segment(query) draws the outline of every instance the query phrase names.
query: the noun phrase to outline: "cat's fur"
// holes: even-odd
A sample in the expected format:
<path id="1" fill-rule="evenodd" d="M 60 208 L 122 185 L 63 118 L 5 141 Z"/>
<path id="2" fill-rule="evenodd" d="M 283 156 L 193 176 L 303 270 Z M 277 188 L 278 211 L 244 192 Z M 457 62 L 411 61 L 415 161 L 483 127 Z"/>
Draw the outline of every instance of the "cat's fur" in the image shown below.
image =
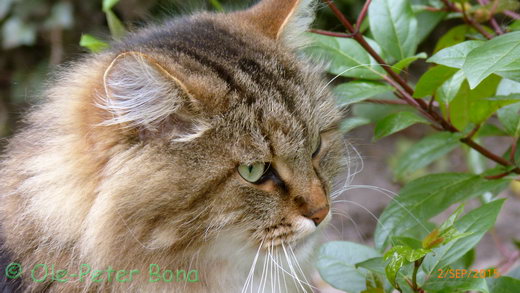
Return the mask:
<path id="1" fill-rule="evenodd" d="M 27 126 L 11 139 L 0 166 L 1 236 L 4 242 L 3 253 L 24 266 L 23 289 L 28 292 L 238 292 L 245 287 L 256 292 L 263 283 L 266 291 L 295 292 L 310 288 L 292 280 L 289 274 L 297 275 L 303 283 L 303 277 L 292 256 L 293 251 L 306 274 L 310 269 L 310 259 L 315 247 L 317 229 L 302 209 L 311 210 L 327 204 L 333 179 L 340 171 L 342 142 L 335 129 L 340 115 L 319 73 L 291 51 L 296 45 L 294 35 L 305 30 L 309 20 L 309 2 L 294 0 L 265 0 L 250 10 L 226 14 L 199 13 L 134 33 L 105 52 L 88 57 L 61 72 L 45 94 L 45 101 L 27 116 Z M 88 264 L 92 269 L 141 270 L 132 282 L 94 282 L 73 278 L 66 282 L 33 282 L 29 272 L 38 263 L 78 274 L 80 264 Z M 237 165 L 268 161 L 278 173 L 278 179 L 257 185 L 246 182 L 237 172 Z M 148 267 L 156 263 L 163 269 L 198 269 L 198 282 L 149 282 Z M 263 263 L 279 278 L 261 281 Z M 258 260 L 253 280 L 246 282 L 256 256 Z M 313 159 L 320 132 L 322 143 L 320 153 Z M 285 269 L 286 273 L 276 266 L 274 260 Z"/>

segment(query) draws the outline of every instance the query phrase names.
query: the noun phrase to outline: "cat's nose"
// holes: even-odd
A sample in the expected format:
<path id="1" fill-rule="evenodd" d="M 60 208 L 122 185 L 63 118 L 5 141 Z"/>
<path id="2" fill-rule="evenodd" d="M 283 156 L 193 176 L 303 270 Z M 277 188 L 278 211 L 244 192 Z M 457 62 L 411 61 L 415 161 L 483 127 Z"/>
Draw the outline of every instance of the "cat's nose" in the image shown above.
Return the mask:
<path id="1" fill-rule="evenodd" d="M 313 211 L 312 212 L 308 214 L 304 214 L 304 216 L 312 220 L 314 223 L 316 227 L 325 219 L 328 214 L 330 209 L 328 205 Z"/>
<path id="2" fill-rule="evenodd" d="M 304 195 L 296 197 L 294 200 L 299 208 L 301 215 L 313 221 L 317 227 L 326 217 L 330 210 L 329 205 L 328 198 L 324 190 L 320 181 L 316 179 L 311 184 L 309 189 Z"/>

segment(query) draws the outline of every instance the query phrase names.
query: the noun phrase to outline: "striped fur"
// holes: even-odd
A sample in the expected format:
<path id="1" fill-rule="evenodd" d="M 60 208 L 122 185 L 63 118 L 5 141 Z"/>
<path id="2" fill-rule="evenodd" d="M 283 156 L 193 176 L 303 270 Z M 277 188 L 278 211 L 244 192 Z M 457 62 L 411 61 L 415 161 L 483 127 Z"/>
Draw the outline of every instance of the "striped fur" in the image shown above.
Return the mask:
<path id="1" fill-rule="evenodd" d="M 316 242 L 317 229 L 311 221 L 300 214 L 295 199 L 311 197 L 312 184 L 319 183 L 328 195 L 334 178 L 340 171 L 341 142 L 335 128 L 341 116 L 317 69 L 296 57 L 284 40 L 286 32 L 280 31 L 281 39 L 275 39 L 259 30 L 242 13 L 220 14 L 201 13 L 142 30 L 115 44 L 111 50 L 88 57 L 62 70 L 45 94 L 45 102 L 31 111 L 26 118 L 27 126 L 11 139 L 0 166 L 0 209 L 1 231 L 5 244 L 3 249 L 27 269 L 41 262 L 77 274 L 80 264 L 88 264 L 94 269 L 141 270 L 132 282 L 93 282 L 88 280 L 63 282 L 33 282 L 28 274 L 24 274 L 23 285 L 27 292 L 147 292 L 240 292 L 244 286 L 257 251 L 266 262 L 269 249 L 279 249 L 282 242 L 294 251 L 305 272 L 310 270 L 308 263 Z M 281 182 L 256 185 L 245 182 L 237 172 L 237 165 L 259 162 L 271 162 L 279 174 Z M 150 282 L 147 273 L 151 263 L 167 269 L 198 269 L 200 282 Z M 262 269 L 257 267 L 252 288 L 258 289 Z M 316 158 L 311 158 L 322 132 L 322 150 Z M 280 29 L 292 29 L 299 11 L 290 14 L 289 24 Z M 295 292 L 298 285 L 290 283 L 287 292 Z"/>

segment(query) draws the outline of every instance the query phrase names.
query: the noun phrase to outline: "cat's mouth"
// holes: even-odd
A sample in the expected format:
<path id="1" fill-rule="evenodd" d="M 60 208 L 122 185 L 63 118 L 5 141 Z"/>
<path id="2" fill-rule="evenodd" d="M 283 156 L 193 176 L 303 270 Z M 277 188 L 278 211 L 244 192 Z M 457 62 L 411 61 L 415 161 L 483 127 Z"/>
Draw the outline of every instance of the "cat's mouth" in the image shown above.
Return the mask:
<path id="1" fill-rule="evenodd" d="M 312 221 L 303 217 L 299 217 L 292 222 L 283 222 L 264 228 L 263 232 L 264 236 L 262 243 L 262 247 L 266 248 L 280 246 L 284 244 L 296 244 L 303 242 L 309 236 L 315 232 L 317 228 Z"/>

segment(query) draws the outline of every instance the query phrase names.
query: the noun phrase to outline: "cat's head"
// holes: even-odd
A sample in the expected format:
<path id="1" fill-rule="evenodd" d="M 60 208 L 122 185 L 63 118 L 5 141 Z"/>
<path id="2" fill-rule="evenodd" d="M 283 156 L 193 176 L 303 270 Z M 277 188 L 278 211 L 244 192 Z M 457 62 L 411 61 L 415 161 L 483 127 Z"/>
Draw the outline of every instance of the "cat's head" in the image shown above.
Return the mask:
<path id="1" fill-rule="evenodd" d="M 113 57 L 103 76 L 103 89 L 99 94 L 99 105 L 105 118 L 99 127 L 111 129 L 125 146 L 111 157 L 105 169 L 105 176 L 100 188 L 100 194 L 107 198 L 99 208 L 114 213 L 113 221 L 102 226 L 116 233 L 127 233 L 130 243 L 136 238 L 150 248 L 197 247 L 226 231 L 235 233 L 237 241 L 247 241 L 257 247 L 261 242 L 265 246 L 300 241 L 314 232 L 330 218 L 330 194 L 334 177 L 339 174 L 342 163 L 342 141 L 336 126 L 341 116 L 320 74 L 293 53 L 294 34 L 306 29 L 308 3 L 296 0 L 264 0 L 249 10 L 227 14 L 199 14 L 139 32 L 126 40 L 110 53 Z M 124 218 L 124 225 L 119 225 L 119 217 Z"/>

